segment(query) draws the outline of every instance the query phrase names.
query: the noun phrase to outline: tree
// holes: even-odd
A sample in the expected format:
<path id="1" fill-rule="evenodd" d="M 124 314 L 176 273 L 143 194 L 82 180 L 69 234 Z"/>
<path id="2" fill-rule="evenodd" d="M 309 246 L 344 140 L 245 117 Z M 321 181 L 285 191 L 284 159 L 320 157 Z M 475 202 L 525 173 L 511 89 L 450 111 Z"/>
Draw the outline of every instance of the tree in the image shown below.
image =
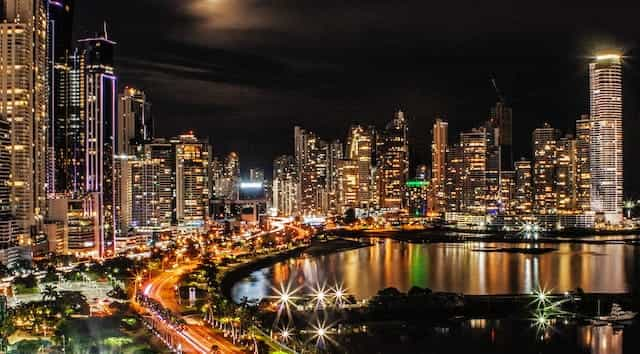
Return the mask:
<path id="1" fill-rule="evenodd" d="M 46 285 L 44 289 L 42 291 L 42 297 L 43 301 L 45 301 L 49 300 L 54 301 L 59 297 L 59 294 L 54 286 L 50 285 Z"/>
<path id="2" fill-rule="evenodd" d="M 347 209 L 344 215 L 344 219 L 343 219 L 345 224 L 351 224 L 355 223 L 357 219 L 355 209 L 351 208 L 350 208 L 348 209 Z"/>

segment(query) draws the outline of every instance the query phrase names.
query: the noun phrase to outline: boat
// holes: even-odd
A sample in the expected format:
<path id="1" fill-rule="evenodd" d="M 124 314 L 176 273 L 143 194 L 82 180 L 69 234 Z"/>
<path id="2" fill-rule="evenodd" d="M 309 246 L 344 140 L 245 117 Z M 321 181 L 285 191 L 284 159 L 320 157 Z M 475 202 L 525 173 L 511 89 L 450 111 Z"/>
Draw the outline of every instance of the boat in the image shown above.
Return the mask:
<path id="1" fill-rule="evenodd" d="M 617 322 L 621 322 L 630 321 L 634 319 L 637 314 L 637 312 L 628 311 L 624 311 L 620 305 L 616 303 L 613 303 L 610 315 L 606 316 L 599 316 L 598 319 L 604 321 Z"/>

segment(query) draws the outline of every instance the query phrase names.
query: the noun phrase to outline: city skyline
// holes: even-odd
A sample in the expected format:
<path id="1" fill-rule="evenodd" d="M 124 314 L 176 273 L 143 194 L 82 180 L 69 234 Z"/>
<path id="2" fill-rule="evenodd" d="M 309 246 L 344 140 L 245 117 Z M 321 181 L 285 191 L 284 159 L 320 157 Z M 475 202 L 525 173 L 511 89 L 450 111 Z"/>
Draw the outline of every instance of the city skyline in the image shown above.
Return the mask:
<path id="1" fill-rule="evenodd" d="M 547 121 L 564 132 L 573 128 L 573 121 L 588 110 L 588 93 L 582 89 L 588 82 L 588 58 L 601 47 L 621 47 L 629 57 L 625 79 L 625 92 L 636 92 L 638 86 L 635 71 L 636 29 L 625 20 L 626 13 L 615 23 L 592 23 L 586 20 L 600 12 L 593 8 L 578 9 L 571 17 L 583 24 L 574 35 L 563 34 L 564 25 L 559 19 L 570 10 L 561 7 L 541 19 L 550 23 L 546 31 L 535 29 L 531 13 L 521 12 L 513 15 L 524 22 L 521 29 L 512 22 L 501 22 L 501 32 L 478 29 L 476 41 L 469 41 L 453 30 L 432 31 L 429 22 L 451 17 L 455 13 L 447 4 L 431 9 L 440 15 L 418 20 L 415 15 L 401 18 L 410 25 L 400 26 L 397 34 L 376 32 L 372 24 L 355 19 L 353 24 L 346 24 L 347 36 L 338 41 L 332 32 L 310 44 L 313 30 L 305 28 L 290 44 L 280 42 L 275 34 L 222 25 L 203 32 L 204 21 L 190 12 L 188 5 L 198 1 L 187 1 L 168 12 L 166 2 L 156 0 L 153 12 L 157 16 L 139 27 L 129 20 L 129 12 L 114 12 L 114 7 L 97 4 L 88 9 L 79 3 L 79 14 L 99 24 L 107 19 L 115 37 L 125 35 L 142 41 L 142 45 L 122 43 L 119 48 L 121 77 L 150 93 L 159 108 L 162 136 L 180 134 L 171 117 L 179 114 L 187 127 L 212 138 L 214 149 L 222 154 L 237 150 L 249 165 L 258 165 L 269 172 L 271 157 L 288 153 L 292 144 L 289 140 L 272 142 L 259 133 L 281 134 L 297 124 L 332 139 L 345 139 L 344 133 L 332 137 L 335 131 L 319 122 L 330 122 L 344 132 L 351 121 L 384 126 L 388 116 L 399 109 L 405 111 L 413 128 L 410 139 L 414 148 L 412 166 L 429 161 L 430 139 L 427 135 L 437 115 L 450 121 L 456 134 L 485 120 L 497 97 L 491 81 L 492 75 L 514 111 L 514 159 L 529 153 L 528 132 Z M 629 94 L 625 107 L 625 129 L 635 134 L 638 114 L 637 95 Z M 336 11 L 343 8 L 359 13 L 368 10 L 373 17 L 383 16 L 386 5 L 359 6 L 345 4 L 330 7 Z M 490 2 L 478 10 L 478 17 L 499 16 L 507 10 Z M 635 166 L 630 166 L 626 179 L 634 191 L 640 190 Z M 356 44 L 352 49 L 331 55 L 319 48 Z M 91 33 L 97 31 L 91 21 L 83 22 L 76 32 Z M 366 40 L 351 35 L 355 27 L 373 32 Z M 476 21 L 464 17 L 449 20 L 476 29 Z M 187 42 L 176 43 L 188 31 L 199 34 Z M 376 33 L 381 37 L 384 49 L 374 51 Z M 293 13 L 308 18 L 304 3 Z M 401 10 L 389 10 L 388 25 L 398 21 L 391 15 Z M 177 19 L 184 25 L 180 28 L 164 25 Z M 279 3 L 268 7 L 289 14 Z M 144 9 L 148 3 L 141 1 L 131 9 Z M 378 72 L 378 84 L 373 84 L 370 75 Z M 238 72 L 235 63 L 240 63 L 249 70 Z M 236 41 L 222 40 L 227 33 Z M 154 31 L 162 20 L 163 31 Z M 446 43 L 431 38 L 451 39 Z M 176 48 L 171 55 L 166 48 Z M 205 56 L 208 62 L 195 59 Z M 154 61 L 144 65 L 146 58 Z M 278 52 L 275 43 L 284 50 Z M 284 99 L 293 94 L 295 99 Z"/>

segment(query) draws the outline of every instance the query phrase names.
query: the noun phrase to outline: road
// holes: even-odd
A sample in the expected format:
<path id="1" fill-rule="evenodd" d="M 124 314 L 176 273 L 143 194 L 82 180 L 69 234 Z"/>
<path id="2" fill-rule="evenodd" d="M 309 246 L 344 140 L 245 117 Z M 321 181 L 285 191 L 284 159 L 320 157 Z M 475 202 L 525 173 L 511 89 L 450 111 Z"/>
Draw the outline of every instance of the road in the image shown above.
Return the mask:
<path id="1" fill-rule="evenodd" d="M 183 352 L 188 353 L 210 353 L 212 348 L 216 346 L 224 353 L 238 354 L 244 353 L 241 349 L 230 342 L 203 322 L 199 320 L 184 319 L 188 321 L 181 332 L 167 326 L 166 329 L 175 333 L 174 337 L 182 346 Z M 181 307 L 176 296 L 175 287 L 182 275 L 194 269 L 198 265 L 195 263 L 189 263 L 170 270 L 166 271 L 146 282 L 142 288 L 145 294 L 161 303 L 166 308 L 175 313 L 180 313 Z"/>

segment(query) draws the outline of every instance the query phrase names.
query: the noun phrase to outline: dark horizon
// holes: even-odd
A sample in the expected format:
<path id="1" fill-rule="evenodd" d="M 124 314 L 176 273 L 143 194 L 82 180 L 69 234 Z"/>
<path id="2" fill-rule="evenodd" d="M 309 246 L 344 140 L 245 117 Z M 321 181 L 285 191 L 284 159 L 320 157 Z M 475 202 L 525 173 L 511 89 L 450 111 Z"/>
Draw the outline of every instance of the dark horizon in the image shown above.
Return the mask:
<path id="1" fill-rule="evenodd" d="M 481 124 L 498 98 L 490 80 L 493 75 L 514 111 L 514 158 L 531 155 L 531 131 L 547 121 L 565 133 L 573 132 L 575 120 L 588 110 L 588 61 L 601 48 L 619 47 L 625 54 L 624 83 L 625 188 L 628 198 L 640 191 L 640 167 L 631 163 L 640 135 L 638 44 L 640 29 L 634 23 L 638 7 L 564 7 L 530 6 L 500 0 L 473 7 L 473 11 L 461 11 L 462 4 L 428 4 L 409 0 L 400 5 L 381 1 L 323 1 L 321 9 L 313 1 L 273 1 L 266 3 L 253 0 L 189 0 L 185 1 L 143 0 L 128 3 L 118 0 L 102 3 L 77 2 L 74 38 L 100 31 L 107 20 L 110 37 L 117 42 L 116 64 L 121 84 L 143 88 L 152 102 L 157 136 L 172 136 L 193 128 L 197 135 L 210 137 L 217 157 L 238 150 L 243 172 L 252 167 L 264 168 L 268 177 L 274 157 L 293 153 L 293 126 L 300 125 L 327 139 L 343 139 L 352 121 L 382 127 L 401 108 L 409 119 L 412 166 L 430 161 L 430 130 L 434 117 L 441 116 L 449 121 L 450 141 L 456 134 Z"/>

